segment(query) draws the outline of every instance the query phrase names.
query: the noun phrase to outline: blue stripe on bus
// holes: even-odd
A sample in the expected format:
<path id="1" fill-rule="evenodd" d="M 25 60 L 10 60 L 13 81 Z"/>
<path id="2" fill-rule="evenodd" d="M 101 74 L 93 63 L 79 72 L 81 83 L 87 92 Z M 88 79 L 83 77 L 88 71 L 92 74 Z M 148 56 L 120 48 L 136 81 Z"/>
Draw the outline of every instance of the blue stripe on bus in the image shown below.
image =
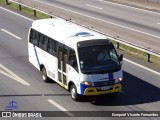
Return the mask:
<path id="1" fill-rule="evenodd" d="M 87 87 L 87 86 L 81 83 L 80 84 L 80 91 L 81 95 L 84 95 L 84 92 Z"/>
<path id="2" fill-rule="evenodd" d="M 113 73 L 108 73 L 109 79 L 109 80 L 113 80 Z"/>
<path id="3" fill-rule="evenodd" d="M 34 50 L 36 57 L 39 67 L 40 67 L 40 63 L 37 52 L 35 44 L 34 46 L 33 44 Z"/>

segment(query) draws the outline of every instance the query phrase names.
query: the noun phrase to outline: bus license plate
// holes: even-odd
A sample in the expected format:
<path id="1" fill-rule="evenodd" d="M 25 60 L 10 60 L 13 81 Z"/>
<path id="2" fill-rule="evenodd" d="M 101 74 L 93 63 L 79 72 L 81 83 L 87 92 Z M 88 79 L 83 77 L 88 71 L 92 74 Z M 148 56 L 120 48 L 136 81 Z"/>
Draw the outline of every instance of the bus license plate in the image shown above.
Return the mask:
<path id="1" fill-rule="evenodd" d="M 100 90 L 107 90 L 111 88 L 111 86 L 105 86 L 100 88 L 102 89 Z"/>

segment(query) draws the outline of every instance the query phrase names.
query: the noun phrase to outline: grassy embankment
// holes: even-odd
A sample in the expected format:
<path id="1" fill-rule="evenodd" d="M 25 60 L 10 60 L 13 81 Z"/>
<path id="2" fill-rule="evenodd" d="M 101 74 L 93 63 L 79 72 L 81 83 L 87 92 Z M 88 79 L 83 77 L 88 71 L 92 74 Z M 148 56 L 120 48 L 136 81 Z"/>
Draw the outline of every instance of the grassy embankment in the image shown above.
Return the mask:
<path id="1" fill-rule="evenodd" d="M 7 7 L 17 10 L 19 10 L 19 5 L 14 3 L 10 3 L 10 1 L 8 5 L 6 5 L 6 0 L 0 0 L 0 4 Z M 21 12 L 34 16 L 34 11 L 32 9 L 25 7 L 22 6 L 22 8 Z M 43 13 L 36 11 L 36 17 L 41 18 L 48 18 L 51 17 Z"/>

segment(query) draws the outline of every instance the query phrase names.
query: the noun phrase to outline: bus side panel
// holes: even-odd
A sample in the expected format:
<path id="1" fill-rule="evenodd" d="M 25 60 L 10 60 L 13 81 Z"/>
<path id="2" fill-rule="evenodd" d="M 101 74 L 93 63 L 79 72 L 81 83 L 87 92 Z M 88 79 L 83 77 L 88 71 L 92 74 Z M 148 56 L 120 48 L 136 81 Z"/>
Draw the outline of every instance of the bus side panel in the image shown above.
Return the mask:
<path id="1" fill-rule="evenodd" d="M 48 53 L 40 48 L 35 49 L 37 50 L 37 56 L 38 58 L 36 59 L 39 59 L 39 64 L 44 66 L 47 72 L 47 76 L 53 80 L 57 82 L 57 71 L 58 73 L 57 64 L 57 58 L 54 56 Z"/>
<path id="2" fill-rule="evenodd" d="M 33 44 L 29 43 L 28 44 L 28 50 L 29 58 L 29 62 L 33 64 L 36 68 L 40 70 L 39 66 L 38 59 L 36 56 L 37 49 L 36 45 L 34 48 Z M 35 50 L 36 48 L 36 52 Z"/>
<path id="3" fill-rule="evenodd" d="M 79 74 L 72 66 L 68 65 L 68 84 L 70 80 L 71 81 L 75 84 L 75 85 L 77 89 L 77 93 L 80 94 L 80 87 Z"/>
<path id="4" fill-rule="evenodd" d="M 57 61 L 58 63 L 57 57 L 51 55 L 47 53 L 46 59 L 47 58 L 44 62 L 46 64 L 46 68 L 48 77 L 55 81 L 56 82 L 57 82 L 58 76 L 58 65 Z"/>
<path id="5" fill-rule="evenodd" d="M 43 65 L 45 68 L 47 72 L 47 76 L 57 82 L 57 71 L 58 73 L 57 66 L 57 58 L 55 56 L 51 55 L 45 51 L 35 46 L 32 45 L 34 44 L 29 43 L 28 46 L 29 58 L 29 62 L 33 64 L 39 71 L 40 69 L 40 65 Z"/>

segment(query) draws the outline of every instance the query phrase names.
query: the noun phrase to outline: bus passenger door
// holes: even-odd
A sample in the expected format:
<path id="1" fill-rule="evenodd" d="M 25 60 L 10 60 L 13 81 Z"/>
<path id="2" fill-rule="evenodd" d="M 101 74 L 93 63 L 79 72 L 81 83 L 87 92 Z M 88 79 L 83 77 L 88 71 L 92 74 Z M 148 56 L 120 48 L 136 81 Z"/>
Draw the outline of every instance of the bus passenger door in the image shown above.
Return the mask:
<path id="1" fill-rule="evenodd" d="M 62 46 L 59 46 L 58 49 L 58 82 L 62 84 L 63 77 L 62 79 L 63 76 L 62 75 L 62 50 L 63 50 Z"/>
<path id="2" fill-rule="evenodd" d="M 67 49 L 62 47 L 63 46 L 59 46 L 58 51 L 58 81 L 62 86 L 67 87 L 67 77 L 68 79 L 67 74 L 67 68 L 68 54 L 68 50 Z"/>
<path id="3" fill-rule="evenodd" d="M 63 48 L 63 83 L 64 87 L 67 87 L 68 77 L 67 78 L 68 74 L 68 70 L 67 72 L 68 68 L 67 64 L 68 60 L 68 50 L 65 48 Z"/>

